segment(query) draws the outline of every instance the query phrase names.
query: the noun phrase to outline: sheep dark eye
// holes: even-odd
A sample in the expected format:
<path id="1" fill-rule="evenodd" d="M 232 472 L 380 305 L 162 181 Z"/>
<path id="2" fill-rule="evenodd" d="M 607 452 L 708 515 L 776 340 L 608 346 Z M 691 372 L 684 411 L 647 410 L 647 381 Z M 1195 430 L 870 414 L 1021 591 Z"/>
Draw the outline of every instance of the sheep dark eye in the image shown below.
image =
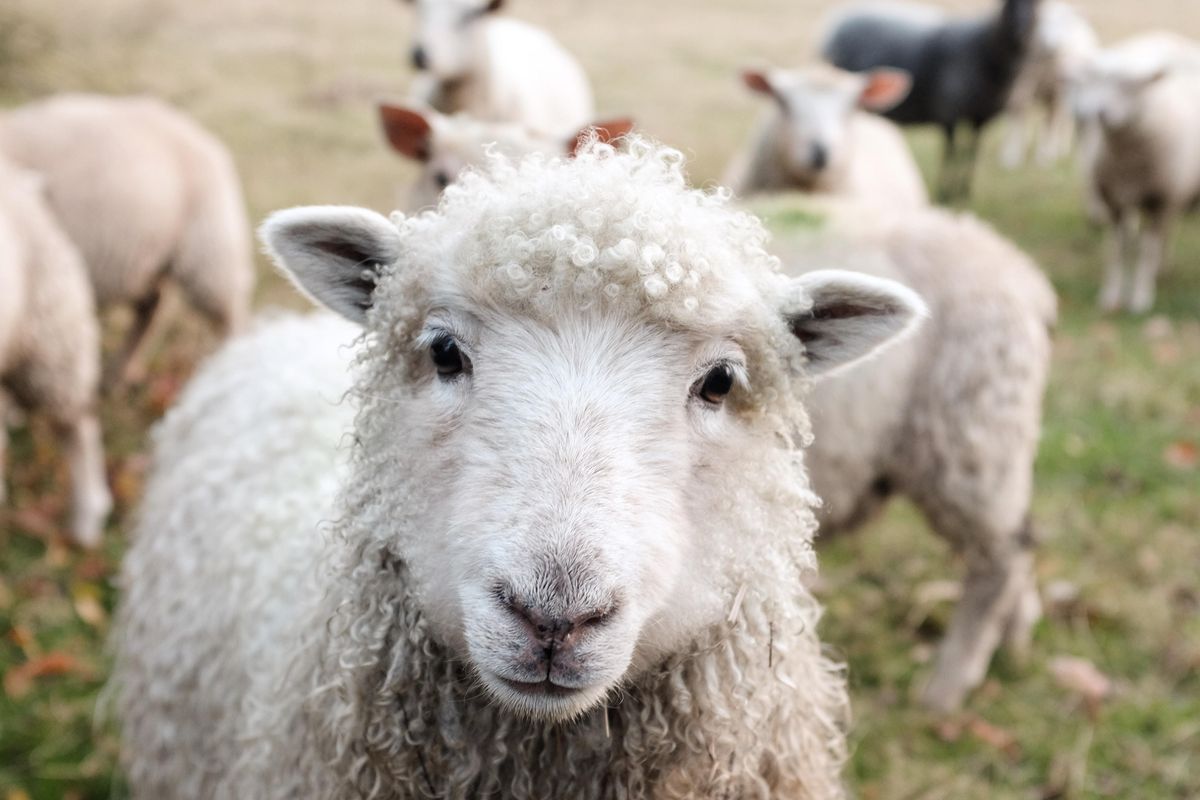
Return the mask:
<path id="1" fill-rule="evenodd" d="M 430 355 L 438 375 L 444 378 L 451 378 L 464 372 L 465 368 L 464 358 L 455 340 L 450 335 L 441 335 L 430 344 Z"/>
<path id="2" fill-rule="evenodd" d="M 443 190 L 448 187 L 451 181 L 449 175 L 444 171 L 437 171 L 433 177 L 435 184 L 439 190 Z"/>
<path id="3" fill-rule="evenodd" d="M 703 379 L 697 383 L 694 389 L 694 394 L 709 404 L 719 405 L 730 392 L 734 384 L 734 370 L 729 364 L 718 364 L 709 370 Z"/>

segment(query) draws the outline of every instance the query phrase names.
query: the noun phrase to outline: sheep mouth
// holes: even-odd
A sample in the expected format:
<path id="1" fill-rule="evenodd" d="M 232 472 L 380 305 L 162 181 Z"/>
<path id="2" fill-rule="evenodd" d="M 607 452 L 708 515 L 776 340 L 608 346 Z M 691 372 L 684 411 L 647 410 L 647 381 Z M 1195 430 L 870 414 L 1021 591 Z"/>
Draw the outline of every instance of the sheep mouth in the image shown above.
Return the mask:
<path id="1" fill-rule="evenodd" d="M 569 697 L 574 696 L 581 692 L 580 688 L 564 686 L 554 683 L 549 678 L 536 682 L 524 682 L 496 676 L 497 680 L 507 688 L 521 695 L 532 697 Z"/>

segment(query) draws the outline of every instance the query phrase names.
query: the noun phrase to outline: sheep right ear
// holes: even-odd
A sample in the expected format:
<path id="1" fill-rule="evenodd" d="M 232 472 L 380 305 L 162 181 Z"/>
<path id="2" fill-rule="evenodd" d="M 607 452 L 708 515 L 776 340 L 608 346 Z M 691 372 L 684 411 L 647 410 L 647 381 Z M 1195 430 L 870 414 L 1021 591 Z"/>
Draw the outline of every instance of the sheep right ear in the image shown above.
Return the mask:
<path id="1" fill-rule="evenodd" d="M 805 347 L 808 375 L 819 378 L 824 377 L 874 353 L 911 333 L 928 314 L 927 306 L 915 292 L 895 281 L 845 270 L 817 270 L 793 279 L 788 305 L 799 306 L 796 311 L 783 310 L 789 327 Z"/>
<path id="2" fill-rule="evenodd" d="M 745 86 L 755 93 L 762 94 L 774 98 L 778 97 L 767 73 L 759 70 L 754 70 L 746 69 L 740 75 Z"/>
<path id="3" fill-rule="evenodd" d="M 376 212 L 350 206 L 315 206 L 295 208 L 274 213 L 263 223 L 259 233 L 268 253 L 279 267 L 307 297 L 356 323 L 364 323 L 381 270 L 395 262 L 400 256 L 400 235 L 394 223 Z"/>
<path id="4" fill-rule="evenodd" d="M 908 72 L 897 69 L 877 69 L 865 74 L 865 82 L 859 96 L 858 104 L 861 108 L 878 113 L 886 112 L 900 104 L 908 95 L 912 86 L 912 78 Z"/>
<path id="5" fill-rule="evenodd" d="M 431 146 L 433 130 L 432 125 L 425 115 L 418 111 L 403 107 L 380 103 L 379 108 L 380 117 L 385 135 L 391 147 L 405 157 L 421 162 L 429 160 L 431 153 Z"/>

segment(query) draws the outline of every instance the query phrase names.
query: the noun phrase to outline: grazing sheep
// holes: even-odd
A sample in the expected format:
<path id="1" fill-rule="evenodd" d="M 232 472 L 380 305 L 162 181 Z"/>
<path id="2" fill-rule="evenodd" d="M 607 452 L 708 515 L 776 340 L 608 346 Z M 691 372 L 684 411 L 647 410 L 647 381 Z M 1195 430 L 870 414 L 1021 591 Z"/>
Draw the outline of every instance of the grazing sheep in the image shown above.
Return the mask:
<path id="1" fill-rule="evenodd" d="M 799 70 L 745 71 L 742 78 L 749 89 L 772 98 L 776 106 L 761 125 L 752 147 L 731 165 L 725 182 L 737 195 L 790 188 L 856 198 L 862 201 L 897 207 L 921 206 L 929 203 L 922 177 L 901 132 L 892 123 L 865 111 L 884 111 L 904 99 L 911 82 L 905 73 L 894 70 L 877 70 L 860 76 L 830 67 L 822 66 Z"/>
<path id="2" fill-rule="evenodd" d="M 144 349 L 165 280 L 176 282 L 191 305 L 209 319 L 222 335 L 238 330 L 247 317 L 254 279 L 252 253 L 238 177 L 229 154 L 219 142 L 180 112 L 150 98 L 116 98 L 86 95 L 61 95 L 0 114 L 0 151 L 19 164 L 44 176 L 50 203 L 62 227 L 80 251 L 90 274 L 98 308 L 132 303 L 136 317 L 110 377 L 137 381 L 144 376 Z"/>
<path id="3" fill-rule="evenodd" d="M 99 377 L 99 335 L 91 288 L 79 254 L 61 231 L 44 201 L 41 179 L 0 159 L 0 501 L 4 500 L 3 472 L 6 438 L 3 406 L 6 393 L 25 409 L 47 415 L 64 445 L 72 483 L 71 540 L 82 546 L 95 546 L 101 539 L 103 523 L 112 505 L 106 481 L 103 445 L 95 408 Z"/>
<path id="4" fill-rule="evenodd" d="M 1006 109 L 1008 116 L 1007 134 L 1001 150 L 1002 164 L 1013 169 L 1023 162 L 1030 144 L 1039 140 L 1038 157 L 1041 164 L 1049 164 L 1067 155 L 1075 132 L 1075 121 L 1070 99 L 1070 88 L 1088 61 L 1099 49 L 1099 39 L 1087 20 L 1075 6 L 1058 0 L 1044 0 L 1037 11 L 1037 18 L 1028 56 L 1013 86 Z"/>
<path id="5" fill-rule="evenodd" d="M 489 149 L 511 158 L 538 152 L 555 155 L 573 151 L 584 139 L 584 131 L 565 136 L 536 135 L 515 124 L 483 122 L 464 114 L 448 116 L 432 111 L 381 103 L 379 110 L 385 137 L 396 152 L 421 164 L 421 171 L 408 196 L 406 208 L 414 211 L 435 205 L 443 190 L 466 169 L 484 163 Z M 589 125 L 587 130 L 594 130 L 601 141 L 609 142 L 630 132 L 633 121 L 626 119 L 614 119 Z"/>
<path id="6" fill-rule="evenodd" d="M 560 136 L 581 128 L 594 116 L 592 92 L 586 76 L 578 62 L 546 32 L 529 24 L 499 15 L 502 0 L 407 0 L 415 6 L 416 20 L 412 58 L 413 66 L 422 73 L 415 86 L 414 99 L 445 114 L 464 112 L 483 121 L 516 123 L 537 135 Z"/>
<path id="7" fill-rule="evenodd" d="M 1123 307 L 1134 313 L 1146 312 L 1154 306 L 1156 277 L 1166 258 L 1171 231 L 1179 216 L 1200 201 L 1200 60 L 1200 45 L 1170 33 L 1142 35 L 1098 54 L 1086 67 L 1075 90 L 1077 110 L 1096 135 L 1096 145 L 1088 160 L 1089 193 L 1099 200 L 1111 229 L 1111 249 L 1098 304 L 1108 312 Z M 1127 261 L 1133 260 L 1135 243 L 1138 250 L 1132 276 L 1127 276 Z"/>
<path id="8" fill-rule="evenodd" d="M 280 212 L 263 226 L 268 248 L 304 291 L 366 329 L 356 356 L 345 351 L 345 323 L 290 320 L 233 343 L 202 370 L 158 432 L 156 461 L 124 574 L 117 676 L 126 763 L 135 798 L 557 798 L 842 797 L 846 695 L 841 669 L 825 657 L 815 631 L 820 609 L 807 590 L 814 519 L 800 449 L 808 429 L 802 398 L 809 383 L 911 329 L 924 309 L 914 293 L 890 281 L 831 270 L 789 280 L 763 249 L 765 233 L 753 217 L 729 208 L 726 196 L 686 189 L 680 153 L 634 139 L 621 154 L 606 145 L 586 145 L 576 158 L 496 160 L 448 188 L 437 211 L 391 221 L 362 209 L 323 207 Z M 345 394 L 358 410 L 335 405 Z"/>
<path id="9" fill-rule="evenodd" d="M 947 19 L 932 9 L 902 5 L 868 5 L 845 12 L 832 23 L 821 50 L 825 58 L 835 66 L 857 72 L 883 67 L 903 69 L 911 75 L 913 84 L 907 97 L 884 115 L 900 124 L 937 124 L 946 137 L 942 172 L 939 178 L 939 195 L 943 200 L 968 195 L 982 128 L 1005 107 L 1011 87 L 1023 63 L 1032 33 L 1038 0 L 1004 0 L 1000 9 L 981 18 Z M 969 139 L 960 152 L 955 131 L 963 121 L 969 125 Z"/>
<path id="10" fill-rule="evenodd" d="M 829 203 L 815 207 L 807 200 L 813 219 L 824 220 L 816 232 L 786 237 L 773 246 L 786 263 L 845 265 L 902 282 L 919 292 L 929 305 L 930 319 L 916 335 L 889 349 L 886 355 L 819 383 L 808 400 L 814 440 L 806 455 L 812 486 L 824 502 L 818 515 L 823 535 L 861 525 L 893 493 L 909 497 L 921 510 L 932 528 L 966 561 L 963 592 L 921 700 L 937 710 L 954 710 L 983 679 L 992 656 L 1002 638 L 1022 654 L 1041 610 L 1033 570 L 1035 541 L 1030 520 L 1032 481 L 1050 353 L 1049 327 L 1055 318 L 1056 299 L 1049 283 L 1028 257 L 975 218 L 931 208 L 882 214 L 856 203 Z M 873 251 L 879 255 L 846 262 L 847 254 Z"/>

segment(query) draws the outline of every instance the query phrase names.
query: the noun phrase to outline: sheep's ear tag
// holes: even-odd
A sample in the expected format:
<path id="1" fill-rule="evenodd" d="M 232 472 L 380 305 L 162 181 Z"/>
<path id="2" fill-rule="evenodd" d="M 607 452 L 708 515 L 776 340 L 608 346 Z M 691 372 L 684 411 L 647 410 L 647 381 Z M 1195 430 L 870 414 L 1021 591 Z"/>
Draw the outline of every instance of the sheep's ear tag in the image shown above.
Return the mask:
<path id="1" fill-rule="evenodd" d="M 425 115 L 418 111 L 404 107 L 387 104 L 379 104 L 380 118 L 385 136 L 393 149 L 405 157 L 421 162 L 428 161 L 431 154 L 432 126 Z"/>
<path id="2" fill-rule="evenodd" d="M 260 236 L 268 252 L 280 268 L 307 297 L 361 325 L 365 320 L 381 270 L 400 258 L 400 236 L 395 224 L 376 212 L 354 207 L 321 206 L 296 208 L 273 213 L 260 228 Z"/>
<path id="3" fill-rule="evenodd" d="M 915 292 L 894 281 L 843 270 L 820 270 L 793 279 L 793 291 L 812 301 L 804 312 L 787 314 L 788 326 L 805 347 L 808 374 L 815 377 L 824 377 L 877 352 L 910 333 L 927 314 L 926 305 Z"/>

